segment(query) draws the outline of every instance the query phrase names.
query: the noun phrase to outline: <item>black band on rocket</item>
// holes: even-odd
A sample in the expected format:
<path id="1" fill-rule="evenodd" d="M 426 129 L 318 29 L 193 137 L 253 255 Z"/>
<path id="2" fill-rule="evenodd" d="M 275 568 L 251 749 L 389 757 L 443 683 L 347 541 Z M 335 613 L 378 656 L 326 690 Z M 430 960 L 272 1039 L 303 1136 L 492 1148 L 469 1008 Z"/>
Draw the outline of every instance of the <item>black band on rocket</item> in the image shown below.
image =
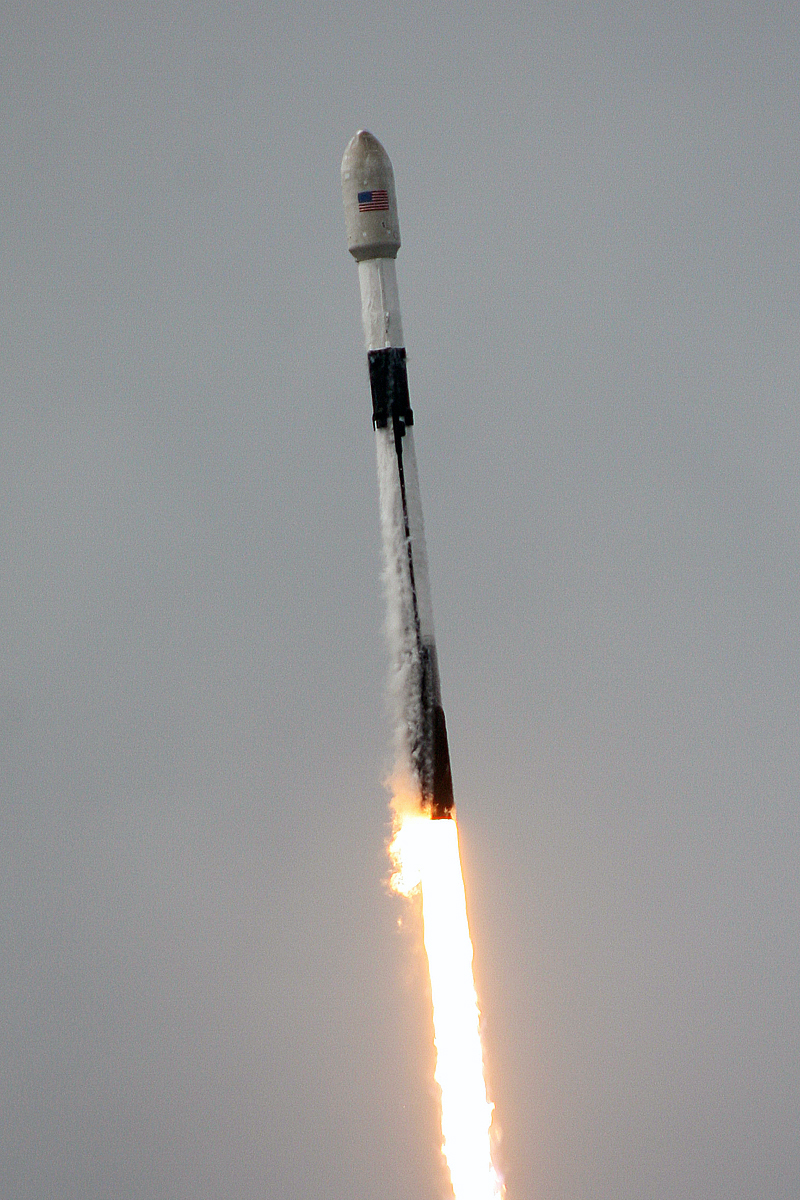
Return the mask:
<path id="1" fill-rule="evenodd" d="M 395 424 L 404 427 L 413 426 L 413 415 L 410 404 L 406 365 L 406 348 L 389 347 L 384 349 L 368 351 L 369 376 L 373 403 L 373 428 L 385 428 L 391 418 Z"/>

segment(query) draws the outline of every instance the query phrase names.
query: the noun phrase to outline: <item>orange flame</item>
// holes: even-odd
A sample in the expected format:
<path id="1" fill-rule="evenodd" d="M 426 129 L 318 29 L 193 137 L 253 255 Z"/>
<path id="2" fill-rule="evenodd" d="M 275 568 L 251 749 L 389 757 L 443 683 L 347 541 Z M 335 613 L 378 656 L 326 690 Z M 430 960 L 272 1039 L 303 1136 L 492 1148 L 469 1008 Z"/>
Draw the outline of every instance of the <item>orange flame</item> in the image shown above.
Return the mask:
<path id="1" fill-rule="evenodd" d="M 434 1039 L 437 1058 L 435 1078 L 441 1089 L 442 1147 L 449 1169 L 455 1200 L 496 1200 L 504 1195 L 504 1187 L 492 1163 L 490 1137 L 493 1107 L 487 1097 L 480 1036 L 480 1016 L 472 970 L 473 951 L 469 931 L 455 819 L 433 820 L 419 814 L 402 816 L 389 852 L 394 865 L 392 888 L 405 895 L 421 889 L 425 948 L 429 965 L 433 1007 Z"/>

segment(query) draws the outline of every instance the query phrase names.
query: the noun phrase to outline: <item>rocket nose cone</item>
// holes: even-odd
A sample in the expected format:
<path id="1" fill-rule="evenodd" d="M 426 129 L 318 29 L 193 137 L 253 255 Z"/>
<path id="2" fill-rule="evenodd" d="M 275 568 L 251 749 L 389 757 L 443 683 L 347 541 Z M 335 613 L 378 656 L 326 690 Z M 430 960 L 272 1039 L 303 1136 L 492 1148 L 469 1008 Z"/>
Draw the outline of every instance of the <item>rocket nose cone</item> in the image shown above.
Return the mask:
<path id="1" fill-rule="evenodd" d="M 342 175 L 346 171 L 362 173 L 379 174 L 393 171 L 388 154 L 376 137 L 368 131 L 362 129 L 355 134 L 348 144 L 342 160 Z"/>
<path id="2" fill-rule="evenodd" d="M 369 131 L 361 129 L 348 143 L 342 161 L 341 172 L 348 241 L 348 248 L 357 260 L 382 257 L 395 258 L 400 245 L 400 238 L 393 170 L 389 157 L 382 145 Z"/>

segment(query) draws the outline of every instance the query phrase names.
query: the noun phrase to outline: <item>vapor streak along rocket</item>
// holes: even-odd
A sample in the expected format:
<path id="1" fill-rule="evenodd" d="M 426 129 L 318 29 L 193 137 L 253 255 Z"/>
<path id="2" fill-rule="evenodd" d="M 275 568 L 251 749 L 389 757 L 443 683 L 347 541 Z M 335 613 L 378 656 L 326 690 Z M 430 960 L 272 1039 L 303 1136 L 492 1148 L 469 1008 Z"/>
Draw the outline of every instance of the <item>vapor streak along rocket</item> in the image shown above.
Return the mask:
<path id="1" fill-rule="evenodd" d="M 435 819 L 451 818 L 454 803 L 445 718 L 442 705 L 413 434 L 413 415 L 410 403 L 395 264 L 400 238 L 393 170 L 386 151 L 372 134 L 362 130 L 348 144 L 341 166 L 348 246 L 358 265 L 378 462 L 382 527 L 386 559 L 391 641 L 395 652 L 393 691 L 398 707 L 398 756 L 405 766 L 412 788 L 419 791 L 420 806 Z"/>

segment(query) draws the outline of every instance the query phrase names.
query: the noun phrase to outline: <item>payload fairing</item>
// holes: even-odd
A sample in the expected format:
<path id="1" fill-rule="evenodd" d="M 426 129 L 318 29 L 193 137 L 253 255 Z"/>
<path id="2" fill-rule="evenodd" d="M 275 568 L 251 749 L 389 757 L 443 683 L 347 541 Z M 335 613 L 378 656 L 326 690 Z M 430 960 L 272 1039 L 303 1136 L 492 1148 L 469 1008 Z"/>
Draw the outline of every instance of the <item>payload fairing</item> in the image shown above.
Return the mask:
<path id="1" fill-rule="evenodd" d="M 447 734 L 441 696 L 413 434 L 413 415 L 410 405 L 403 334 L 395 267 L 400 238 L 393 170 L 385 150 L 373 135 L 363 129 L 349 141 L 342 163 L 342 179 L 348 246 L 358 265 L 378 459 L 382 528 L 388 580 L 389 622 L 395 656 L 395 692 L 398 703 L 404 765 L 414 789 L 418 789 L 421 806 L 435 819 L 451 818 L 454 803 Z"/>

